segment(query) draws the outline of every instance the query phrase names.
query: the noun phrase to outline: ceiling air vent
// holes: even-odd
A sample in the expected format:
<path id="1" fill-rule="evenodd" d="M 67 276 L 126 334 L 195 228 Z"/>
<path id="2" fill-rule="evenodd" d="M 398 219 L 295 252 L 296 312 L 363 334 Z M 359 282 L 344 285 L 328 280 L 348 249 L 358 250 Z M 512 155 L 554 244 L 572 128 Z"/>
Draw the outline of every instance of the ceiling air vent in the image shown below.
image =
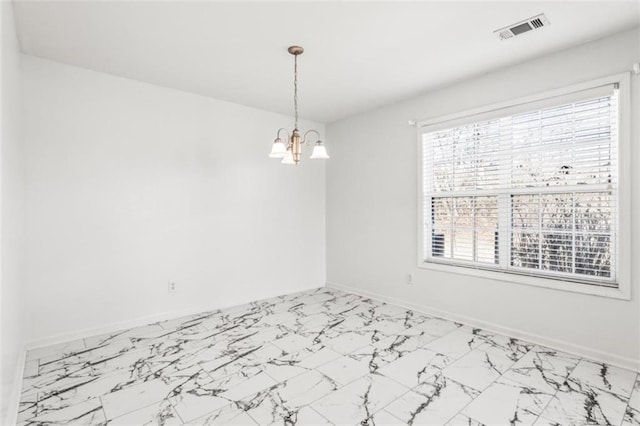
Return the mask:
<path id="1" fill-rule="evenodd" d="M 513 24 L 501 29 L 494 31 L 494 34 L 497 34 L 500 40 L 505 40 L 529 31 L 550 25 L 550 23 L 544 14 L 540 14 L 538 15 L 523 21 Z"/>

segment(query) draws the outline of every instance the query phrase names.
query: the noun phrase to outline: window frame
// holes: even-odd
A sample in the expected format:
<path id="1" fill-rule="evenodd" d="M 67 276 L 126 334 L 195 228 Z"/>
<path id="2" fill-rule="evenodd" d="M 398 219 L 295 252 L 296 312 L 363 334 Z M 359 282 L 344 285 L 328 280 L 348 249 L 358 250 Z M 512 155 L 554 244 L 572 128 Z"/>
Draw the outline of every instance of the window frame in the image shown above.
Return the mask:
<path id="1" fill-rule="evenodd" d="M 419 268 L 527 285 L 626 300 L 630 300 L 631 274 L 631 231 L 630 227 L 631 183 L 630 165 L 631 127 L 630 73 L 626 72 L 571 85 L 473 109 L 416 122 L 418 199 L 417 207 L 418 229 L 417 264 Z M 499 116 L 501 110 L 505 110 L 505 114 L 516 114 L 521 108 L 528 109 L 553 105 L 553 98 L 569 96 L 577 92 L 581 92 L 618 83 L 618 190 L 615 196 L 617 205 L 615 249 L 617 254 L 614 273 L 618 288 L 585 284 L 578 279 L 522 274 L 512 271 L 503 271 L 471 264 L 467 265 L 458 264 L 454 261 L 427 260 L 424 252 L 426 224 L 424 214 L 424 189 L 423 182 L 424 164 L 422 144 L 422 135 L 427 132 L 454 125 L 480 121 L 489 116 Z"/>

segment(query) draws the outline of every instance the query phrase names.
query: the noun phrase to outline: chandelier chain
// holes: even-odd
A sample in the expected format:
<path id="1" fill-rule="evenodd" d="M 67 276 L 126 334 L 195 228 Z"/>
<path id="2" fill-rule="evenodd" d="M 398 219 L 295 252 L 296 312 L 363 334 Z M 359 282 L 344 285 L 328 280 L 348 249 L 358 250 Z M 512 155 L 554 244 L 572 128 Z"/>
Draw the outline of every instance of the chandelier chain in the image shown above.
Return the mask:
<path id="1" fill-rule="evenodd" d="M 297 56 L 299 55 L 294 55 L 294 102 L 295 120 L 295 124 L 294 128 L 297 129 L 298 127 L 298 81 L 297 60 Z"/>

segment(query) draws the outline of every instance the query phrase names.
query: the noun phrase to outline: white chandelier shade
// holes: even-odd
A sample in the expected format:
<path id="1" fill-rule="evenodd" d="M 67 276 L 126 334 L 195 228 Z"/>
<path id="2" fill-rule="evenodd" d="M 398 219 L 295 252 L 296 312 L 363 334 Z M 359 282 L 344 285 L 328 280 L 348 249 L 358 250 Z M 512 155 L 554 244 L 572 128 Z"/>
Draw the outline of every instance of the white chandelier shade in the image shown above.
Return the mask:
<path id="1" fill-rule="evenodd" d="M 330 158 L 328 154 L 327 153 L 326 148 L 319 140 L 315 145 L 312 152 L 310 159 L 328 159 Z"/>
<path id="2" fill-rule="evenodd" d="M 270 158 L 281 158 L 285 157 L 286 153 L 286 148 L 284 144 L 280 138 L 278 138 L 274 141 L 271 152 L 269 155 Z"/>

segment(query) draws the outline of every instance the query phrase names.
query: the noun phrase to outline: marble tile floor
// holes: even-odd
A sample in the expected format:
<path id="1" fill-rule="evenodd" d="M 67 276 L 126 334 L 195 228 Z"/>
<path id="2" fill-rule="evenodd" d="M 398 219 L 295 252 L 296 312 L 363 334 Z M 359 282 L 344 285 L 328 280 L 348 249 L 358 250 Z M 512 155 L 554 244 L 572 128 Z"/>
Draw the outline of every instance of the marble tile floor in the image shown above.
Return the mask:
<path id="1" fill-rule="evenodd" d="M 224 309 L 29 351 L 25 368 L 18 425 L 78 424 L 113 425 L 303 424 L 388 425 L 410 424 L 439 425 L 640 425 L 640 380 L 637 373 L 492 333 L 329 288 L 322 288 Z"/>

